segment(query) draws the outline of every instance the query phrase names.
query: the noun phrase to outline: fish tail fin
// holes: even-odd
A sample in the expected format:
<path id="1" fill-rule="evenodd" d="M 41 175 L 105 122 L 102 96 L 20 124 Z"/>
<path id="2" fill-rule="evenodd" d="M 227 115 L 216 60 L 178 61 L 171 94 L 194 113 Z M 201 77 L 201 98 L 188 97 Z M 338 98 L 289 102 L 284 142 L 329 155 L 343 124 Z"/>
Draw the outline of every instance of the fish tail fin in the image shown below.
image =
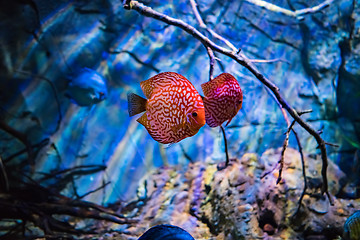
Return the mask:
<path id="1" fill-rule="evenodd" d="M 133 93 L 129 93 L 127 97 L 128 101 L 128 109 L 129 115 L 130 117 L 140 113 L 146 111 L 146 106 L 147 100 L 138 95 Z"/>

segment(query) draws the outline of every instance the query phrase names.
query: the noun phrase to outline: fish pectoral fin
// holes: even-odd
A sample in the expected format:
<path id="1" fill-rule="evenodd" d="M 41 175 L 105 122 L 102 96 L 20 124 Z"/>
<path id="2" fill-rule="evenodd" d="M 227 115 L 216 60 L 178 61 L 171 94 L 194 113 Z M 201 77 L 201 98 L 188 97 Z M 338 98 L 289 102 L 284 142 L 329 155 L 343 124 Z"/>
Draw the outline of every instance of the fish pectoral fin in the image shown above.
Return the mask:
<path id="1" fill-rule="evenodd" d="M 186 123 L 186 120 L 185 119 L 179 124 L 171 127 L 171 130 L 174 132 L 176 132 L 185 127 Z"/>
<path id="2" fill-rule="evenodd" d="M 127 97 L 128 101 L 128 109 L 129 115 L 130 117 L 140 113 L 146 111 L 146 106 L 147 100 L 138 95 L 133 93 L 129 93 Z"/>
<path id="3" fill-rule="evenodd" d="M 173 132 L 178 132 L 181 128 L 181 123 L 180 125 L 172 126 L 171 129 Z"/>

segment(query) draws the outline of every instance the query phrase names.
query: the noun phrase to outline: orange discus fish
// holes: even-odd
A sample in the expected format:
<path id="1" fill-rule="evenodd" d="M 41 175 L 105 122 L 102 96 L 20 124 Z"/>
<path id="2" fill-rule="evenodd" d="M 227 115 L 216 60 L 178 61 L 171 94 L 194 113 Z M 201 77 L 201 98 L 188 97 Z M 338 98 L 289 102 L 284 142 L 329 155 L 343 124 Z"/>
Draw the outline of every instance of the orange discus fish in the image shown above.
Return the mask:
<path id="1" fill-rule="evenodd" d="M 237 81 L 231 74 L 227 73 L 223 73 L 218 76 L 210 81 L 203 84 L 201 86 L 205 96 L 203 99 L 205 110 L 206 123 L 211 127 L 216 127 L 221 125 L 228 120 L 226 127 L 232 119 L 238 112 L 241 108 L 243 99 L 242 91 Z"/>
<path id="2" fill-rule="evenodd" d="M 156 75 L 147 80 L 139 83 L 147 99 L 145 99 L 133 93 L 128 94 L 128 106 L 129 116 L 133 116 L 144 111 L 146 111 L 137 121 L 145 127 L 154 140 L 164 144 L 180 142 L 183 139 L 195 135 L 205 123 L 205 112 L 203 102 L 200 95 L 194 87 L 186 78 L 179 74 L 172 72 L 165 72 Z"/>

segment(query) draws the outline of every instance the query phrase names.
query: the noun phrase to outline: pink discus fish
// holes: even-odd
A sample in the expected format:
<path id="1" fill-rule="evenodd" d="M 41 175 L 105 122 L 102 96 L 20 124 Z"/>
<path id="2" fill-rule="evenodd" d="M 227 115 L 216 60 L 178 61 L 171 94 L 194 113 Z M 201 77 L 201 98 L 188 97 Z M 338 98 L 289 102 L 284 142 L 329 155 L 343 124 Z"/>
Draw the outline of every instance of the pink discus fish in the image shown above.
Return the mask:
<path id="1" fill-rule="evenodd" d="M 243 99 L 242 91 L 237 81 L 231 74 L 227 73 L 223 73 L 218 76 L 212 80 L 201 85 L 203 91 L 205 96 L 203 99 L 205 109 L 205 113 L 206 123 L 211 127 L 216 127 L 221 125 L 228 120 L 226 127 L 232 119 L 238 112 L 241 108 Z"/>
<path id="2" fill-rule="evenodd" d="M 205 112 L 203 102 L 200 95 L 194 87 L 186 78 L 179 74 L 172 72 L 165 72 L 156 75 L 147 80 L 139 83 L 147 99 L 145 99 L 133 93 L 128 94 L 128 107 L 129 115 L 133 116 L 144 111 L 146 111 L 137 121 L 145 127 L 154 140 L 164 144 L 180 142 L 183 139 L 195 135 L 205 123 Z"/>

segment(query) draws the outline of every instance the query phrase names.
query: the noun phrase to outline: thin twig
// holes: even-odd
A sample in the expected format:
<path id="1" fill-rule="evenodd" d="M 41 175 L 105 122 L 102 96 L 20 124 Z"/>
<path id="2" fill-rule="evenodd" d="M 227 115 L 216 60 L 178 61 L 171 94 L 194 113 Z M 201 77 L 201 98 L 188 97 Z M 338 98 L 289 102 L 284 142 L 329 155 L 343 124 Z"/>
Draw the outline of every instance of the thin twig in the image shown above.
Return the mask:
<path id="1" fill-rule="evenodd" d="M 308 109 L 306 110 L 299 111 L 297 112 L 299 116 L 300 115 L 301 117 L 301 115 L 313 112 L 313 110 L 312 109 Z"/>
<path id="2" fill-rule="evenodd" d="M 54 95 L 55 100 L 57 104 L 58 111 L 59 117 L 57 123 L 56 129 L 55 129 L 54 133 L 58 131 L 59 130 L 62 119 L 63 118 L 61 110 L 61 106 L 57 91 L 57 90 L 53 82 L 48 79 L 48 78 L 32 74 L 32 73 L 24 71 L 18 70 L 14 72 L 16 72 L 22 74 L 32 76 L 30 77 L 41 79 L 47 82 L 51 88 Z"/>
<path id="3" fill-rule="evenodd" d="M 325 142 L 326 145 L 338 148 L 339 147 L 341 147 L 337 144 L 328 142 Z"/>
<path id="4" fill-rule="evenodd" d="M 270 60 L 262 59 L 248 59 L 253 63 L 271 63 L 280 61 L 284 61 L 284 60 L 280 58 L 276 58 L 274 59 L 268 59 Z"/>
<path id="5" fill-rule="evenodd" d="M 199 23 L 200 27 L 205 29 L 207 31 L 214 37 L 224 42 L 227 46 L 231 48 L 233 52 L 238 52 L 238 50 L 231 42 L 220 35 L 216 33 L 216 32 L 209 28 L 207 26 L 203 20 L 197 8 L 197 2 L 196 4 L 195 0 L 190 0 L 190 3 L 191 5 L 196 18 Z"/>
<path id="6" fill-rule="evenodd" d="M 34 164 L 34 152 L 31 144 L 26 135 L 10 126 L 4 122 L 0 121 L 0 129 L 1 129 L 14 137 L 24 144 L 26 148 L 26 150 L 28 154 L 29 160 L 32 163 L 30 164 Z"/>
<path id="7" fill-rule="evenodd" d="M 308 14 L 310 14 L 318 12 L 329 6 L 334 0 L 327 0 L 320 4 L 316 6 L 299 10 L 292 11 L 267 2 L 262 0 L 245 0 L 248 2 L 253 4 L 271 11 L 281 13 L 288 16 L 298 18 Z"/>
<path id="8" fill-rule="evenodd" d="M 271 173 L 275 170 L 279 163 L 279 162 L 280 161 L 276 162 L 275 166 L 269 171 L 265 172 L 261 177 L 260 175 L 260 179 L 262 179 L 267 176 L 267 175 Z"/>
<path id="9" fill-rule="evenodd" d="M 220 124 L 220 128 L 223 134 L 225 149 L 226 158 L 225 167 L 227 167 L 229 163 L 228 149 L 227 145 L 227 141 L 224 127 L 221 125 Z"/>
<path id="10" fill-rule="evenodd" d="M 202 18 L 197 8 L 197 2 L 196 4 L 195 0 L 190 0 L 190 3 L 192 7 L 192 9 L 194 13 L 197 20 L 198 21 L 201 28 L 207 28 L 207 27 Z"/>
<path id="11" fill-rule="evenodd" d="M 83 165 L 77 166 L 70 168 L 65 169 L 50 173 L 40 172 L 37 173 L 42 174 L 45 176 L 39 180 L 40 182 L 43 181 L 56 177 L 61 174 L 63 179 L 65 174 L 72 175 L 81 175 L 88 172 L 95 172 L 107 170 L 105 165 L 98 164 L 100 165 L 95 164 L 93 165 Z"/>
<path id="12" fill-rule="evenodd" d="M 10 156 L 5 159 L 4 158 L 4 163 L 6 163 L 18 156 L 19 156 L 27 152 L 29 150 L 26 148 L 19 151 L 20 152 L 14 153 L 14 154 Z M 47 138 L 38 143 L 31 146 L 34 150 L 36 148 L 40 149 L 45 146 L 50 142 L 49 138 Z"/>
<path id="13" fill-rule="evenodd" d="M 76 199 L 79 199 L 80 197 L 78 193 L 77 187 L 75 181 L 75 177 L 76 176 L 72 175 L 68 178 L 70 178 L 71 184 L 73 190 L 73 194 L 74 194 Z"/>
<path id="14" fill-rule="evenodd" d="M 59 148 L 57 148 L 55 143 L 52 143 L 51 146 L 54 150 L 58 158 L 58 166 L 60 166 L 62 162 L 62 158 L 60 153 L 58 149 Z"/>
<path id="15" fill-rule="evenodd" d="M 210 82 L 213 78 L 214 67 L 215 61 L 215 56 L 213 51 L 210 47 L 206 47 L 207 52 L 209 56 L 209 76 L 209 80 Z M 190 3 L 195 16 L 201 28 L 208 30 L 208 29 L 201 16 L 197 8 L 197 3 L 194 1 L 196 0 L 190 0 Z M 231 42 L 230 44 L 232 45 Z"/>
<path id="16" fill-rule="evenodd" d="M 213 78 L 214 67 L 215 61 L 215 57 L 214 53 L 210 47 L 206 47 L 207 52 L 209 56 L 209 80 L 210 82 Z"/>
<path id="17" fill-rule="evenodd" d="M 242 51 L 237 53 L 232 50 L 229 50 L 216 44 L 206 37 L 195 28 L 181 20 L 170 17 L 162 13 L 160 13 L 145 5 L 136 1 L 125 0 L 123 5 L 125 9 L 132 9 L 145 16 L 150 17 L 171 25 L 179 27 L 197 39 L 206 47 L 210 47 L 214 51 L 221 53 L 231 58 L 249 70 L 255 77 L 272 91 L 282 107 L 286 109 L 291 116 L 299 123 L 301 127 L 305 129 L 308 133 L 314 137 L 320 147 L 322 162 L 322 168 L 321 173 L 323 180 L 323 182 L 321 190 L 322 194 L 325 193 L 329 196 L 328 191 L 327 168 L 328 165 L 327 160 L 327 154 L 325 145 L 325 141 L 321 138 L 320 134 L 301 118 L 294 108 L 292 108 L 280 93 L 279 88 L 262 74 L 247 58 Z"/>
<path id="18" fill-rule="evenodd" d="M 281 155 L 281 157 L 279 161 L 280 166 L 279 170 L 279 174 L 276 183 L 277 184 L 281 181 L 282 177 L 282 174 L 284 163 L 285 152 L 288 146 L 289 139 L 290 133 L 295 123 L 295 121 L 293 121 L 288 128 L 285 134 L 286 134 L 286 137 L 284 141 L 282 150 Z"/>
<path id="19" fill-rule="evenodd" d="M 81 199 L 87 196 L 100 190 L 104 188 L 112 182 L 109 182 L 111 181 L 107 182 L 103 184 L 99 187 L 86 193 L 82 195 L 77 197 L 77 199 Z"/>
<path id="20" fill-rule="evenodd" d="M 182 152 L 185 157 L 189 162 L 194 163 L 194 161 L 189 154 L 187 154 L 182 144 L 179 144 Z"/>
<path id="21" fill-rule="evenodd" d="M 239 19 L 242 19 L 249 23 L 250 26 L 260 32 L 268 38 L 273 42 L 284 44 L 285 44 L 297 50 L 300 50 L 299 47 L 294 44 L 294 43 L 286 41 L 283 37 L 282 35 L 278 37 L 274 36 L 271 32 L 271 34 L 267 32 L 257 25 L 251 21 L 251 20 L 244 16 L 241 16 L 236 13 L 235 15 L 237 15 Z M 252 59 L 247 59 L 251 62 L 252 62 Z"/>
<path id="22" fill-rule="evenodd" d="M 292 131 L 294 134 L 296 138 L 298 145 L 298 147 L 300 154 L 302 166 L 302 171 L 304 182 L 304 187 L 301 195 L 298 201 L 298 207 L 294 215 L 296 215 L 299 211 L 301 207 L 302 200 L 306 192 L 308 186 L 307 185 L 306 173 L 305 164 L 304 155 L 302 150 L 302 146 L 299 138 L 297 133 L 293 128 Z M 330 200 L 330 197 L 329 198 Z"/>
<path id="23" fill-rule="evenodd" d="M 9 191 L 9 183 L 5 168 L 5 167 L 2 160 L 1 155 L 0 158 L 0 168 L 2 176 L 2 178 L 4 183 L 4 187 L 6 192 Z"/>
<path id="24" fill-rule="evenodd" d="M 2 210 L 0 213 L 0 218 L 13 219 L 21 219 L 26 224 L 23 220 L 28 220 L 46 232 L 58 231 L 76 233 L 80 233 L 84 230 L 76 229 L 66 221 L 61 221 L 52 217 L 55 214 L 65 215 L 80 218 L 89 218 L 108 221 L 120 224 L 138 223 L 138 220 L 134 219 L 128 219 L 121 215 L 116 213 L 112 210 L 99 205 L 81 200 L 69 198 L 42 186 L 36 182 L 30 184 L 22 181 L 24 186 L 20 188 L 12 188 L 9 193 L 4 193 L 0 195 L 0 206 Z M 88 232 L 89 228 L 84 231 Z"/>
<path id="25" fill-rule="evenodd" d="M 126 53 L 132 57 L 135 61 L 153 70 L 158 73 L 160 72 L 160 70 L 152 65 L 143 61 L 137 57 L 137 55 L 131 52 L 126 50 L 116 51 L 109 51 L 111 50 L 107 51 L 111 54 L 117 54 Z"/>

